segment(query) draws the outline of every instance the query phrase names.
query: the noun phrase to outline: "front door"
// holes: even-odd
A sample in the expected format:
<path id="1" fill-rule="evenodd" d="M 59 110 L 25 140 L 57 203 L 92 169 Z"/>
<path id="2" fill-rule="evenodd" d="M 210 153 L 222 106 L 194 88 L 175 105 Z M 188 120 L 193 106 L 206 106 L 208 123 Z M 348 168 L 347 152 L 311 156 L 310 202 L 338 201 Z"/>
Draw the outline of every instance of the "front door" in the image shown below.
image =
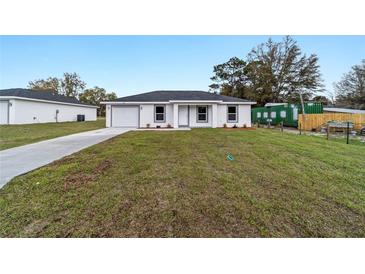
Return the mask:
<path id="1" fill-rule="evenodd" d="M 189 126 L 189 106 L 187 105 L 180 105 L 178 111 L 178 123 L 180 127 L 185 127 Z"/>

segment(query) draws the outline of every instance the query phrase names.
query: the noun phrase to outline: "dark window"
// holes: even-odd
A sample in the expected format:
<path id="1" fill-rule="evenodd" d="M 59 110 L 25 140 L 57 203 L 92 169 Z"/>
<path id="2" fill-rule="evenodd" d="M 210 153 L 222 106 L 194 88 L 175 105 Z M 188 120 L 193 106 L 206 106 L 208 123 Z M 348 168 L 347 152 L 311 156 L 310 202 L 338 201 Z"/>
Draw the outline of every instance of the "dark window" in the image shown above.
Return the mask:
<path id="1" fill-rule="evenodd" d="M 163 121 L 164 119 L 164 114 L 161 114 L 157 113 L 156 116 L 156 121 Z"/>
<path id="2" fill-rule="evenodd" d="M 230 122 L 235 121 L 236 123 L 236 114 L 228 114 L 228 119 Z"/>
<path id="3" fill-rule="evenodd" d="M 164 106 L 158 105 L 160 106 L 155 106 L 155 122 L 165 122 L 165 106 Z"/>
<path id="4" fill-rule="evenodd" d="M 198 106 L 197 109 L 197 122 L 207 122 L 208 120 L 207 106 Z"/>
<path id="5" fill-rule="evenodd" d="M 236 122 L 238 121 L 237 116 L 237 111 L 238 107 L 236 106 L 228 106 L 227 109 L 228 114 L 227 117 L 227 121 L 230 122 Z"/>
<path id="6" fill-rule="evenodd" d="M 164 107 L 162 106 L 156 106 L 156 113 L 164 113 Z"/>

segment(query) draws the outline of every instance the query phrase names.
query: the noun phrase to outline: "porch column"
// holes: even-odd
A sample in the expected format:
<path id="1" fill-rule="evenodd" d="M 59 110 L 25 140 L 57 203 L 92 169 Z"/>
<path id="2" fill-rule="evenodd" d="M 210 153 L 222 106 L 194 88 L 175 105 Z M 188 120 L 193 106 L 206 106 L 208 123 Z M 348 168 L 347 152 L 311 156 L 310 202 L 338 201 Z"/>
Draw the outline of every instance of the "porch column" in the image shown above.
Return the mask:
<path id="1" fill-rule="evenodd" d="M 212 128 L 216 128 L 218 123 L 217 118 L 218 120 L 218 115 L 217 104 L 212 104 Z"/>
<path id="2" fill-rule="evenodd" d="M 173 126 L 174 128 L 178 128 L 178 104 L 173 104 Z"/>

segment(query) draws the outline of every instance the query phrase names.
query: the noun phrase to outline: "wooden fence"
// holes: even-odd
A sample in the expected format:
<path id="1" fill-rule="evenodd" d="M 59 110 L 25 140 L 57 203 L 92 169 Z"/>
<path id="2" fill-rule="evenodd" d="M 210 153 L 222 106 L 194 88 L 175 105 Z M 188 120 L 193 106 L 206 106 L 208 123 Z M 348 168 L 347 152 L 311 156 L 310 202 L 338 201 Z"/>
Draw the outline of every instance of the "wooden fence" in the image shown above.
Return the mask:
<path id="1" fill-rule="evenodd" d="M 300 126 L 302 130 L 306 130 L 310 131 L 316 129 L 316 130 L 320 129 L 321 126 L 325 124 L 329 121 L 335 120 L 336 121 L 352 121 L 354 124 L 354 129 L 358 129 L 365 125 L 365 114 L 356 114 L 336 113 L 324 113 L 320 114 L 306 114 L 305 117 L 305 122 L 301 113 L 299 116 L 298 125 L 298 129 Z"/>

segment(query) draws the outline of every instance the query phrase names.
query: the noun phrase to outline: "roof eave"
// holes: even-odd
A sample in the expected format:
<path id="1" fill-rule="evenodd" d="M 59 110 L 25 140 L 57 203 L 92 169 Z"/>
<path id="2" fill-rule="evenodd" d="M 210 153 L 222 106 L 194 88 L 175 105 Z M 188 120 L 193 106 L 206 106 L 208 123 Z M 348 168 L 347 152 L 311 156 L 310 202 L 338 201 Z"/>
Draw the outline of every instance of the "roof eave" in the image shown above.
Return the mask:
<path id="1" fill-rule="evenodd" d="M 257 102 L 247 101 L 248 102 L 238 101 L 232 101 L 212 100 L 171 100 L 167 101 L 108 101 L 100 102 L 100 104 L 107 105 L 111 105 L 124 104 L 128 105 L 149 104 L 174 104 L 172 103 L 181 104 L 186 104 L 190 103 L 194 104 L 198 103 L 207 104 L 215 104 L 213 103 L 220 104 L 231 104 L 248 105 L 252 105 L 257 104 Z"/>
<path id="2" fill-rule="evenodd" d="M 31 98 L 16 96 L 1 96 L 0 94 L 0 99 L 9 99 L 7 100 L 13 99 L 31 101 L 35 101 L 49 103 L 57 104 L 70 105 L 86 107 L 95 108 L 100 108 L 97 106 L 91 105 L 79 103 L 72 103 L 57 101 L 45 100 L 41 99 Z"/>

